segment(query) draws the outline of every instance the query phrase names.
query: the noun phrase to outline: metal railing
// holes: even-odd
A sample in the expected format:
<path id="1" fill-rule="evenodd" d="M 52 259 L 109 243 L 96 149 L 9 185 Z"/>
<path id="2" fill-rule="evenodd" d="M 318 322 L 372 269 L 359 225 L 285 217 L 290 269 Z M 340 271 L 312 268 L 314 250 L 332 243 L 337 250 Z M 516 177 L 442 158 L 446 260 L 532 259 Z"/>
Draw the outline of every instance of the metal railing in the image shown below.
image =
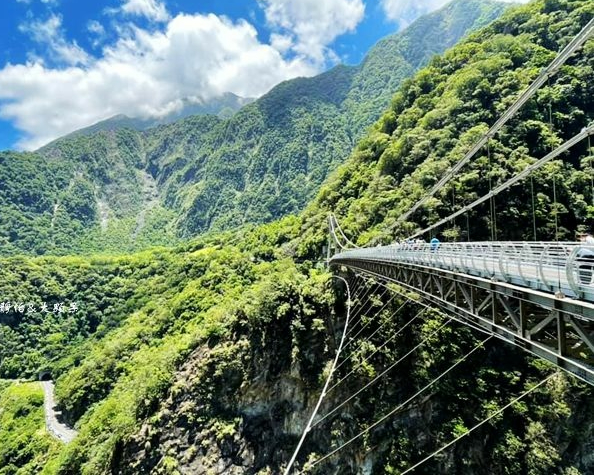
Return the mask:
<path id="1" fill-rule="evenodd" d="M 346 250 L 332 257 L 331 262 L 339 263 L 344 259 L 357 259 L 418 265 L 448 270 L 506 282 L 547 292 L 561 292 L 567 296 L 594 302 L 594 285 L 592 281 L 594 266 L 594 246 L 575 242 L 481 242 L 429 244 L 413 242 L 377 247 Z"/>

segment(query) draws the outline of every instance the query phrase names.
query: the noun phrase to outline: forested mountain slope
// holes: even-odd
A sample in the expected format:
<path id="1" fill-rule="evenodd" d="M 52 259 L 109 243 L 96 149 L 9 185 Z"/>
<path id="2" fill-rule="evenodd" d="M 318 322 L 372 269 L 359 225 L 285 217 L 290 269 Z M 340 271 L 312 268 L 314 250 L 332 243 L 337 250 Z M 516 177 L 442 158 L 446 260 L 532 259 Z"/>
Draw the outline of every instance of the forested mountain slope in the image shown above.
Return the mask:
<path id="1" fill-rule="evenodd" d="M 230 240 L 259 260 L 286 255 L 319 259 L 327 239 L 326 214 L 336 212 L 351 237 L 363 244 L 375 236 L 392 241 L 455 210 L 500 183 L 591 123 L 594 118 L 594 39 L 589 42 L 490 143 L 490 161 L 486 151 L 408 223 L 394 226 L 397 217 L 419 199 L 501 114 L 549 61 L 594 17 L 594 4 L 586 0 L 541 0 L 511 12 L 433 62 L 400 89 L 391 106 L 347 162 L 329 179 L 314 201 L 298 219 L 285 219 Z M 249 362 L 219 380 L 208 377 L 216 366 L 211 353 L 196 350 L 181 368 L 154 421 L 147 420 L 136 434 L 124 444 L 116 465 L 123 473 L 160 468 L 164 456 L 182 474 L 199 468 L 223 474 L 222 466 L 231 473 L 278 473 L 290 455 L 321 388 L 323 371 L 316 390 L 309 387 L 309 373 L 301 359 L 305 353 L 311 362 L 319 362 L 317 335 L 309 334 L 304 343 L 301 331 L 313 331 L 301 320 L 301 299 L 294 299 L 292 318 L 282 312 L 270 320 L 267 311 L 261 340 L 269 343 L 255 350 L 248 330 L 246 343 L 239 328 L 233 348 Z M 547 364 L 499 341 L 488 341 L 483 351 L 432 389 L 431 393 L 380 426 L 371 436 L 362 438 L 311 473 L 349 473 L 397 474 L 440 447 L 553 371 Z M 415 471 L 424 474 L 594 474 L 592 452 L 594 391 L 569 376 L 559 375 L 533 396 L 506 411 L 505 415 Z M 554 212 L 559 218 L 558 239 L 571 239 L 577 226 L 591 224 L 594 212 L 593 168 L 586 142 L 534 175 L 534 224 L 530 179 L 496 198 L 497 239 L 533 239 L 533 223 L 538 239 L 555 239 Z M 311 431 L 302 453 L 301 467 L 343 443 L 429 382 L 484 337 L 453 324 L 373 389 L 359 396 L 328 423 Z M 378 330 L 380 336 L 355 347 L 341 375 L 356 371 L 349 383 L 330 396 L 321 413 L 329 411 L 446 322 L 433 313 L 395 341 L 383 346 L 396 328 L 418 315 L 419 307 L 396 312 L 401 303 L 378 297 L 368 335 Z M 442 239 L 489 239 L 492 224 L 488 209 L 477 209 L 465 219 L 438 230 Z M 234 397 L 226 391 L 228 381 L 237 381 L 239 394 Z M 209 426 L 213 416 L 226 418 L 226 424 Z M 203 395 L 214 388 L 215 397 L 204 404 Z M 379 348 L 370 365 L 360 363 Z M 329 337 L 327 361 L 335 344 Z M 287 356 L 290 334 L 294 357 Z M 273 344 L 284 334 L 285 345 Z M 299 270 L 308 273 L 307 262 Z"/>
<path id="2" fill-rule="evenodd" d="M 488 192 L 489 158 L 482 156 L 455 183 L 453 207 L 451 188 L 406 224 L 389 232 L 397 216 L 436 181 L 450 162 L 461 156 L 534 76 L 594 15 L 594 4 L 588 0 L 541 0 L 513 11 L 434 61 L 400 89 L 391 106 L 342 167 L 329 180 L 305 212 L 270 224 L 200 238 L 179 248 L 119 257 L 7 258 L 0 265 L 0 293 L 10 301 L 54 304 L 78 302 L 78 312 L 20 314 L 13 310 L 0 315 L 0 377 L 34 376 L 39 370 L 52 370 L 63 411 L 81 432 L 71 445 L 55 449 L 30 431 L 32 421 L 39 417 L 37 395 L 21 395 L 26 411 L 10 410 L 10 443 L 0 449 L 0 466 L 24 465 L 45 474 L 161 473 L 280 474 L 296 445 L 322 385 L 343 322 L 345 297 L 326 271 L 315 264 L 327 239 L 326 214 L 335 210 L 350 235 L 362 243 L 377 235 L 389 240 L 452 210 L 466 199 Z M 554 371 L 549 365 L 493 338 L 416 402 L 310 473 L 397 474 L 419 461 Z M 425 339 L 429 340 L 394 372 L 309 434 L 298 462 L 300 468 L 355 435 L 433 379 L 485 337 L 428 310 L 398 338 L 386 344 L 394 329 L 416 317 L 421 308 L 376 293 L 370 312 L 369 334 L 379 331 L 374 339 L 353 347 L 340 374 L 355 370 L 350 380 L 326 399 L 324 414 Z M 594 392 L 562 373 L 497 418 L 415 471 L 420 474 L 583 475 L 594 473 Z M 594 45 L 592 39 L 492 142 L 492 180 L 496 182 L 527 165 L 592 121 Z M 556 179 L 562 233 L 590 220 L 592 196 L 588 155 L 585 145 L 536 176 L 537 233 L 544 239 L 551 236 L 552 172 Z M 529 188 L 518 186 L 497 202 L 499 239 L 529 237 L 532 220 Z M 479 209 L 457 232 L 479 239 L 489 234 L 489 213 Z M 13 401 L 20 392 L 13 387 L 0 395 Z M 554 129 L 549 129 L 548 106 L 552 104 Z M 358 365 L 375 350 L 378 354 L 364 365 Z"/>
<path id="3" fill-rule="evenodd" d="M 4 218 L 0 224 L 0 255 L 29 254 L 60 254 L 105 251 L 125 252 L 153 245 L 165 245 L 207 231 L 233 228 L 246 223 L 261 223 L 301 210 L 316 193 L 327 175 L 346 159 L 357 140 L 386 107 L 399 84 L 421 66 L 435 53 L 442 52 L 469 31 L 499 16 L 507 4 L 490 0 L 455 0 L 452 4 L 416 22 L 406 30 L 380 42 L 358 67 L 340 66 L 316 77 L 286 81 L 227 120 L 211 116 L 196 116 L 145 131 L 113 128 L 89 135 L 85 132 L 61 139 L 32 154 L 0 153 L 0 213 Z"/>
<path id="4" fill-rule="evenodd" d="M 579 132 L 594 120 L 594 106 L 592 85 L 594 44 L 591 40 L 552 77 L 520 111 L 458 175 L 406 222 L 397 219 L 412 207 L 478 140 L 540 72 L 573 37 L 591 16 L 593 6 L 590 2 L 545 0 L 510 13 L 435 60 L 412 79 L 405 82 L 393 100 L 391 106 L 345 164 L 333 174 L 304 214 L 305 222 L 316 245 L 307 252 L 315 253 L 325 237 L 324 221 L 330 210 L 342 217 L 341 224 L 360 245 L 376 237 L 391 242 L 446 217 L 505 181 Z M 488 202 L 434 231 L 446 239 L 489 239 L 493 228 L 498 239 L 535 240 L 555 240 L 555 214 L 558 218 L 557 239 L 573 240 L 577 227 L 591 225 L 594 214 L 594 197 L 591 182 L 594 172 L 594 158 L 588 149 L 588 141 L 583 141 L 557 160 L 549 163 L 526 180 L 495 198 L 495 214 L 492 219 Z"/>

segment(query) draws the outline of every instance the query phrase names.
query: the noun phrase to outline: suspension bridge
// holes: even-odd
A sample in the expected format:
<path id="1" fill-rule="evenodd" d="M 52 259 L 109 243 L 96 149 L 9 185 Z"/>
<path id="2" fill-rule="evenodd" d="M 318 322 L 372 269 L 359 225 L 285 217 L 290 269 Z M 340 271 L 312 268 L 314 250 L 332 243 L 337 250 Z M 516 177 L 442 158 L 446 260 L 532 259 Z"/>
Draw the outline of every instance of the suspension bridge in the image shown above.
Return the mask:
<path id="1" fill-rule="evenodd" d="M 484 338 L 425 386 L 339 446 L 305 464 L 310 469 L 318 466 L 404 409 L 491 340 L 511 344 L 551 363 L 558 368 L 594 386 L 594 245 L 574 242 L 503 242 L 495 240 L 496 230 L 492 229 L 492 240 L 487 242 L 441 243 L 422 243 L 418 239 L 484 203 L 490 202 L 491 223 L 496 223 L 494 199 L 498 194 L 520 183 L 550 161 L 557 159 L 594 134 L 594 124 L 587 125 L 578 133 L 504 182 L 494 187 L 489 179 L 489 192 L 440 220 L 392 244 L 380 245 L 398 224 L 406 222 L 446 185 L 485 147 L 490 155 L 489 143 L 504 126 L 535 94 L 584 44 L 594 33 L 593 18 L 567 45 L 464 156 L 456 163 L 381 236 L 361 248 L 348 238 L 333 213 L 328 220 L 330 234 L 327 261 L 330 268 L 346 287 L 348 308 L 341 339 L 318 401 L 304 428 L 302 436 L 284 473 L 293 473 L 295 462 L 308 434 L 314 429 L 335 417 L 350 404 L 450 323 L 457 322 L 481 333 Z M 392 362 L 348 397 L 326 409 L 323 403 L 331 393 L 407 327 L 416 323 L 428 309 L 439 309 L 446 318 L 442 325 L 396 361 Z M 421 309 L 412 319 L 393 330 L 391 336 L 338 380 L 339 371 L 350 359 L 343 357 L 346 348 L 372 338 L 386 325 L 393 324 L 395 320 L 388 318 L 374 324 L 375 330 L 370 334 L 363 331 L 397 295 L 405 304 L 412 302 Z M 460 435 L 401 472 L 407 475 L 558 375 L 553 372 Z M 363 318 L 379 289 L 384 289 L 379 297 L 381 303 L 386 294 L 393 294 L 378 311 L 370 312 L 371 318 Z M 558 217 L 555 212 L 555 236 L 559 235 Z M 366 284 L 351 291 L 352 283 Z M 549 107 L 551 127 L 553 113 Z"/>
<path id="2" fill-rule="evenodd" d="M 577 243 L 471 242 L 467 243 L 445 243 L 438 246 L 423 243 L 399 244 L 363 249 L 346 250 L 335 255 L 330 260 L 331 267 L 343 266 L 357 273 L 362 273 L 381 281 L 394 283 L 414 293 L 448 313 L 456 315 L 460 320 L 482 328 L 496 337 L 502 338 L 549 361 L 594 386 L 594 286 L 591 281 L 593 262 L 585 262 L 581 256 L 585 251 L 594 256 L 594 246 L 587 246 Z"/>

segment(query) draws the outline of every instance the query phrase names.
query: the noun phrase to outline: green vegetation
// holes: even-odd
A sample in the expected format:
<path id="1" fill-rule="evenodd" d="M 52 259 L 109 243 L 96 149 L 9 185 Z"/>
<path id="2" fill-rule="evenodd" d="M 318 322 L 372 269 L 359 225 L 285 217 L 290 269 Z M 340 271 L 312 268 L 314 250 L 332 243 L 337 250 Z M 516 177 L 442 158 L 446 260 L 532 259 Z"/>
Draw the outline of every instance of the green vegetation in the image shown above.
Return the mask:
<path id="1" fill-rule="evenodd" d="M 0 207 L 3 220 L 0 224 L 0 247 L 2 255 L 29 254 L 61 254 L 104 250 L 126 252 L 141 246 L 170 244 L 176 242 L 172 229 L 168 229 L 173 214 L 158 202 L 155 189 L 156 185 L 150 176 L 139 169 L 142 158 L 137 132 L 123 129 L 90 137 L 82 136 L 63 141 L 44 152 L 32 154 L 0 153 Z"/>
<path id="2" fill-rule="evenodd" d="M 213 347 L 213 378 L 228 382 L 222 359 L 235 367 L 238 348 L 228 342 L 232 332 L 239 331 L 253 336 L 252 351 L 282 350 L 286 353 L 276 372 L 288 368 L 294 357 L 306 369 L 316 368 L 324 358 L 311 360 L 291 351 L 291 334 L 307 349 L 304 333 L 315 334 L 323 354 L 324 327 L 315 324 L 313 315 L 326 314 L 331 298 L 324 283 L 329 277 L 307 267 L 299 271 L 289 259 L 269 262 L 262 257 L 269 252 L 264 245 L 258 255 L 235 247 L 196 242 L 186 249 L 153 251 L 127 257 L 10 259 L 2 262 L 2 293 L 9 302 L 32 302 L 38 310 L 45 301 L 51 310 L 54 304 L 76 302 L 79 309 L 76 313 L 57 312 L 22 314 L 14 308 L 0 316 L 3 343 L 0 370 L 5 377 L 35 377 L 39 370 L 49 370 L 57 380 L 56 395 L 62 402 L 64 416 L 80 428 L 80 436 L 46 467 L 48 473 L 67 469 L 69 473 L 100 473 L 110 463 L 119 444 L 138 429 L 138 422 L 154 412 L 172 384 L 175 372 L 193 350 Z M 267 336 L 269 323 L 279 319 L 288 331 L 284 344 L 277 339 L 279 334 Z M 216 418 L 213 422 L 213 434 L 221 440 L 229 435 L 229 423 Z M 261 237 L 257 234 L 250 242 L 256 247 Z M 204 379 L 205 390 L 210 383 Z M 248 354 L 241 356 L 247 362 Z"/>
<path id="3" fill-rule="evenodd" d="M 405 78 L 409 77 L 434 54 L 442 52 L 471 30 L 500 15 L 507 5 L 491 0 L 459 0 L 451 5 L 410 26 L 407 30 L 381 41 L 358 67 L 340 66 L 313 78 L 300 78 L 281 84 L 228 119 L 201 115 L 143 131 L 113 127 L 113 121 L 55 141 L 33 154 L 2 153 L 0 160 L 0 255 L 85 254 L 100 252 L 119 253 L 145 249 L 151 246 L 169 245 L 211 230 L 218 231 L 253 223 L 264 223 L 301 210 L 315 195 L 328 174 L 344 161 L 356 142 L 389 104 L 391 96 Z"/>
<path id="4" fill-rule="evenodd" d="M 397 218 L 411 207 L 445 172 L 450 165 L 457 162 L 554 56 L 581 28 L 594 12 L 591 2 L 575 1 L 557 3 L 559 9 L 552 9 L 550 1 L 534 3 L 508 13 L 488 27 L 436 59 L 412 79 L 405 82 L 393 99 L 391 106 L 367 137 L 361 141 L 351 158 L 333 174 L 304 215 L 308 235 L 301 243 L 302 255 L 316 255 L 327 237 L 324 222 L 328 210 L 336 211 L 346 232 L 364 244 L 377 235 L 391 242 L 454 212 L 512 176 L 594 121 L 592 102 L 592 56 L 594 45 L 592 40 L 553 77 L 507 126 L 490 141 L 489 150 L 484 150 L 407 223 L 397 222 Z M 594 198 L 591 183 L 594 158 L 584 142 L 556 161 L 550 163 L 527 180 L 494 198 L 497 222 L 492 222 L 488 203 L 436 231 L 445 239 L 478 240 L 489 239 L 494 227 L 500 240 L 555 240 L 555 213 L 559 219 L 558 239 L 571 240 L 578 225 L 587 224 L 594 216 Z M 555 205 L 553 187 L 557 196 Z"/>
<path id="5" fill-rule="evenodd" d="M 0 475 L 22 475 L 39 473 L 52 455 L 58 452 L 60 444 L 52 438 L 45 430 L 43 407 L 43 391 L 38 383 L 19 383 L 0 380 L 0 441 Z"/>
<path id="6" fill-rule="evenodd" d="M 36 303 L 77 302 L 81 313 L 0 314 L 0 377 L 32 376 L 47 368 L 57 380 L 56 397 L 80 435 L 71 445 L 46 452 L 45 474 L 221 473 L 221 466 L 239 473 L 278 473 L 290 455 L 318 395 L 343 322 L 344 291 L 316 264 L 327 238 L 326 213 L 335 210 L 349 235 L 363 243 L 379 235 L 387 242 L 452 211 L 489 188 L 535 160 L 592 121 L 592 40 L 490 144 L 491 157 L 483 154 L 408 223 L 393 226 L 398 217 L 454 163 L 559 49 L 594 15 L 590 0 L 542 0 L 513 11 L 440 57 L 402 86 L 384 115 L 301 215 L 203 237 L 170 249 L 156 249 L 127 256 L 9 258 L 0 261 L 0 300 Z M 82 136 L 71 151 L 67 140 L 42 151 L 74 161 L 76 149 L 87 147 L 88 167 L 114 189 L 126 185 L 128 165 L 138 160 L 157 176 L 167 207 L 194 210 L 179 226 L 189 235 L 198 230 L 230 226 L 234 219 L 259 220 L 225 184 L 248 176 L 260 176 L 262 206 L 282 206 L 268 193 L 278 185 L 281 196 L 291 191 L 254 168 L 242 168 L 233 159 L 250 139 L 249 154 L 261 149 L 260 130 L 232 121 L 250 111 L 259 111 L 253 120 L 262 125 L 278 111 L 276 98 L 285 96 L 286 88 L 299 87 L 308 111 L 308 88 L 320 81 L 328 104 L 349 95 L 340 68 L 315 79 L 285 83 L 226 122 L 214 117 L 191 118 L 141 135 L 128 130 L 102 135 L 104 148 L 126 143 L 128 152 L 109 158 L 119 172 L 105 177 L 95 163 L 94 144 Z M 549 365 L 499 341 L 491 341 L 411 407 L 312 473 L 355 473 L 349 467 L 369 462 L 374 473 L 398 473 L 465 430 L 553 371 Z M 593 390 L 561 374 L 533 394 L 424 467 L 418 473 L 563 474 L 584 475 L 592 471 Z M 477 334 L 453 322 L 445 326 L 395 372 L 308 436 L 300 463 L 329 451 L 410 396 L 477 344 Z M 367 320 L 378 335 L 363 345 L 353 345 L 341 375 L 355 368 L 353 377 L 329 396 L 324 411 L 346 398 L 389 363 L 397 360 L 447 322 L 444 316 L 432 310 L 383 348 L 394 327 L 415 317 L 419 309 L 412 303 L 398 311 L 403 302 L 376 291 Z M 540 239 L 553 238 L 552 207 L 560 211 L 560 239 L 592 217 L 589 157 L 586 145 L 534 176 L 537 235 Z M 498 198 L 499 239 L 530 239 L 532 216 L 530 188 L 524 185 Z M 480 239 L 490 235 L 490 213 L 476 209 L 466 221 L 439 231 L 449 237 Z M 195 204 L 206 194 L 204 170 L 218 167 L 217 209 Z M 127 204 L 102 191 L 111 212 L 126 220 L 125 207 L 133 208 L 152 193 L 131 193 Z M 83 182 L 65 210 L 73 214 L 91 200 Z M 204 169 L 188 158 L 217 144 L 217 162 L 204 155 Z M 379 354 L 364 365 L 355 366 L 377 349 Z M 552 175 L 559 203 L 552 203 Z M 553 129 L 549 128 L 549 104 L 553 112 Z M 244 211 L 231 220 L 235 205 Z M 299 110 L 296 97 L 289 110 Z M 326 146 L 340 146 L 340 137 Z"/>

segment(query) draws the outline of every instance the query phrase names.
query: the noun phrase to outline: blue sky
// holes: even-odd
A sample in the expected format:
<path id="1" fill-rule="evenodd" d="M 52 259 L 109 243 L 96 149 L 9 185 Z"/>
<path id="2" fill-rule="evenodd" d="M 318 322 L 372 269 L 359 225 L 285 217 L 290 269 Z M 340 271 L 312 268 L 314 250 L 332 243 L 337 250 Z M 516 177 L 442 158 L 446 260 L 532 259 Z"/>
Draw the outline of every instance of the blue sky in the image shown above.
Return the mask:
<path id="1" fill-rule="evenodd" d="M 0 8 L 0 149 L 32 150 L 62 135 L 120 113 L 143 118 L 163 116 L 181 107 L 182 98 L 200 102 L 229 91 L 245 97 L 257 97 L 284 79 L 317 74 L 340 62 L 357 64 L 374 43 L 423 14 L 443 6 L 446 0 L 54 0 L 1 0 Z"/>

